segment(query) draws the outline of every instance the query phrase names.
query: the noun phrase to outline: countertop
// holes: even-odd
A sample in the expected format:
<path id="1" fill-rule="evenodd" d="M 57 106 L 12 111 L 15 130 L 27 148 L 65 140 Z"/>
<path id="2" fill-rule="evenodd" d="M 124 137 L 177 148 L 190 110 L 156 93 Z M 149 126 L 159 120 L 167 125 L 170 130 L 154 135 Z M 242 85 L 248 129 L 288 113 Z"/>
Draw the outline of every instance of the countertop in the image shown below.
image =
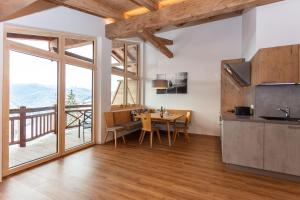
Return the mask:
<path id="1" fill-rule="evenodd" d="M 220 119 L 226 121 L 239 121 L 254 122 L 265 123 L 282 124 L 299 125 L 300 125 L 300 122 L 298 121 L 293 121 L 275 120 L 268 120 L 261 118 L 253 116 L 238 116 L 233 113 L 224 113 L 222 114 Z"/>

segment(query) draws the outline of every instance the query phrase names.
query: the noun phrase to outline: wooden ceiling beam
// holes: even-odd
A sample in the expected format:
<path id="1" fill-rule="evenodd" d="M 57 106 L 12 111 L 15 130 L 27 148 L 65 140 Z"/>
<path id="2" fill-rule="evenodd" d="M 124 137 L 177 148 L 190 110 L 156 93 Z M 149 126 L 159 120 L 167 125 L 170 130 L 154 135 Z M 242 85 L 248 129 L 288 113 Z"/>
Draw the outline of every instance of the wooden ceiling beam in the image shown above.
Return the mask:
<path id="1" fill-rule="evenodd" d="M 163 41 L 163 40 L 166 41 L 165 39 L 159 38 L 155 36 L 150 32 L 146 30 L 139 32 L 139 36 L 146 41 L 147 41 L 153 45 L 155 47 L 162 53 L 169 58 L 173 58 L 174 56 L 172 52 L 166 47 L 164 42 Z"/>
<path id="2" fill-rule="evenodd" d="M 1 0 L 0 5 L 0 21 L 4 21 L 10 19 L 11 19 L 11 15 L 13 15 L 17 13 L 19 11 L 25 8 L 34 3 L 40 1 L 38 0 Z"/>
<path id="3" fill-rule="evenodd" d="M 185 1 L 164 7 L 156 11 L 150 12 L 146 14 L 130 18 L 126 20 L 122 20 L 111 24 L 106 25 L 106 37 L 110 38 L 110 39 L 130 37 L 136 33 L 141 32 L 146 29 L 158 29 L 170 26 L 174 26 L 180 24 L 184 24 L 192 22 L 204 20 L 213 17 L 227 14 L 242 10 L 251 8 L 271 3 L 277 2 L 282 0 L 217 0 L 216 0 L 185 0 Z"/>
<path id="4" fill-rule="evenodd" d="M 16 18 L 24 16 L 38 12 L 52 8 L 56 7 L 57 5 L 51 2 L 49 2 L 45 0 L 38 0 L 21 9 L 14 13 L 10 15 L 4 19 L 3 20 L 15 19 Z M 1 13 L 2 13 L 2 9 L 0 12 Z"/>
<path id="5" fill-rule="evenodd" d="M 147 9 L 151 11 L 155 11 L 159 9 L 159 7 L 158 3 L 153 0 L 129 0 L 137 4 L 138 5 L 146 7 Z"/>
<path id="6" fill-rule="evenodd" d="M 124 63 L 123 62 L 124 58 L 119 54 L 120 53 L 115 50 L 112 50 L 112 55 L 117 61 L 123 65 Z"/>
<path id="7" fill-rule="evenodd" d="M 206 23 L 220 20 L 229 18 L 239 16 L 243 13 L 243 10 L 238 10 L 240 11 L 231 12 L 233 13 L 228 13 L 224 14 L 211 17 L 197 21 L 190 22 L 188 23 L 180 24 L 176 25 L 176 27 L 181 28 L 186 27 L 193 26 Z"/>
<path id="8" fill-rule="evenodd" d="M 173 45 L 173 40 L 171 40 L 159 37 L 155 36 L 157 40 L 158 40 L 165 45 Z"/>
<path id="9" fill-rule="evenodd" d="M 119 10 L 115 8 L 113 8 L 108 5 L 102 0 L 48 0 L 55 3 L 61 5 L 75 9 L 84 12 L 101 17 L 109 18 L 113 18 L 117 20 L 121 20 L 125 18 L 124 17 L 123 13 Z"/>

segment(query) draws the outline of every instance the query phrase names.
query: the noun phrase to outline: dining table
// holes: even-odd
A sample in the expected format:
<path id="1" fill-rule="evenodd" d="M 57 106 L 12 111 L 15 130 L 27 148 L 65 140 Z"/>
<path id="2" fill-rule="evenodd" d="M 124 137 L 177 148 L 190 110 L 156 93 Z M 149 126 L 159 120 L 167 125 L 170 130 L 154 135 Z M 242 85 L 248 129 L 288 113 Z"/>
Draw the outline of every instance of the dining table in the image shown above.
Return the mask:
<path id="1" fill-rule="evenodd" d="M 176 114 L 166 113 L 161 116 L 159 112 L 155 112 L 157 113 L 151 113 L 151 120 L 154 122 L 165 123 L 166 125 L 167 134 L 168 138 L 168 145 L 171 146 L 172 146 L 171 139 L 171 131 L 170 129 L 171 123 L 174 123 L 174 132 L 175 130 L 175 124 L 178 119 L 184 116 L 183 114 Z M 134 117 L 137 119 L 140 119 L 142 115 L 143 114 L 138 114 Z"/>

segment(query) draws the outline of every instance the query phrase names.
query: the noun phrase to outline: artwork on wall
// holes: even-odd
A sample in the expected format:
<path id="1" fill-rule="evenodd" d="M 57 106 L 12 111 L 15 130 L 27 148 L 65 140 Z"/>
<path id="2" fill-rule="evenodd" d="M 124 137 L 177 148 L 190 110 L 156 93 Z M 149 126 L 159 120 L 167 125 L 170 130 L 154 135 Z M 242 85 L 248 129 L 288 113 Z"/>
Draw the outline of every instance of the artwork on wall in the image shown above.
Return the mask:
<path id="1" fill-rule="evenodd" d="M 187 92 L 188 74 L 187 72 L 178 72 L 180 73 L 166 74 L 161 74 L 157 75 L 157 78 L 160 79 L 164 79 L 168 80 L 168 85 L 169 85 L 167 89 L 157 89 L 157 94 L 186 94 Z"/>

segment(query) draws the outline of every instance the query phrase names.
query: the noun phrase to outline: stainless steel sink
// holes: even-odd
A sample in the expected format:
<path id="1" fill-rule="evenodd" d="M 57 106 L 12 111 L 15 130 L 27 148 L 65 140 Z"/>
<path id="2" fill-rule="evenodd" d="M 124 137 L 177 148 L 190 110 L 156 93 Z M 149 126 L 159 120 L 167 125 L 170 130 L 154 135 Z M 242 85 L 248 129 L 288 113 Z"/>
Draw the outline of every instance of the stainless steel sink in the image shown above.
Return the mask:
<path id="1" fill-rule="evenodd" d="M 261 116 L 259 117 L 267 120 L 272 120 L 287 121 L 295 121 L 295 122 L 299 121 L 300 123 L 300 118 L 293 118 L 279 117 L 275 117 L 265 116 Z"/>

